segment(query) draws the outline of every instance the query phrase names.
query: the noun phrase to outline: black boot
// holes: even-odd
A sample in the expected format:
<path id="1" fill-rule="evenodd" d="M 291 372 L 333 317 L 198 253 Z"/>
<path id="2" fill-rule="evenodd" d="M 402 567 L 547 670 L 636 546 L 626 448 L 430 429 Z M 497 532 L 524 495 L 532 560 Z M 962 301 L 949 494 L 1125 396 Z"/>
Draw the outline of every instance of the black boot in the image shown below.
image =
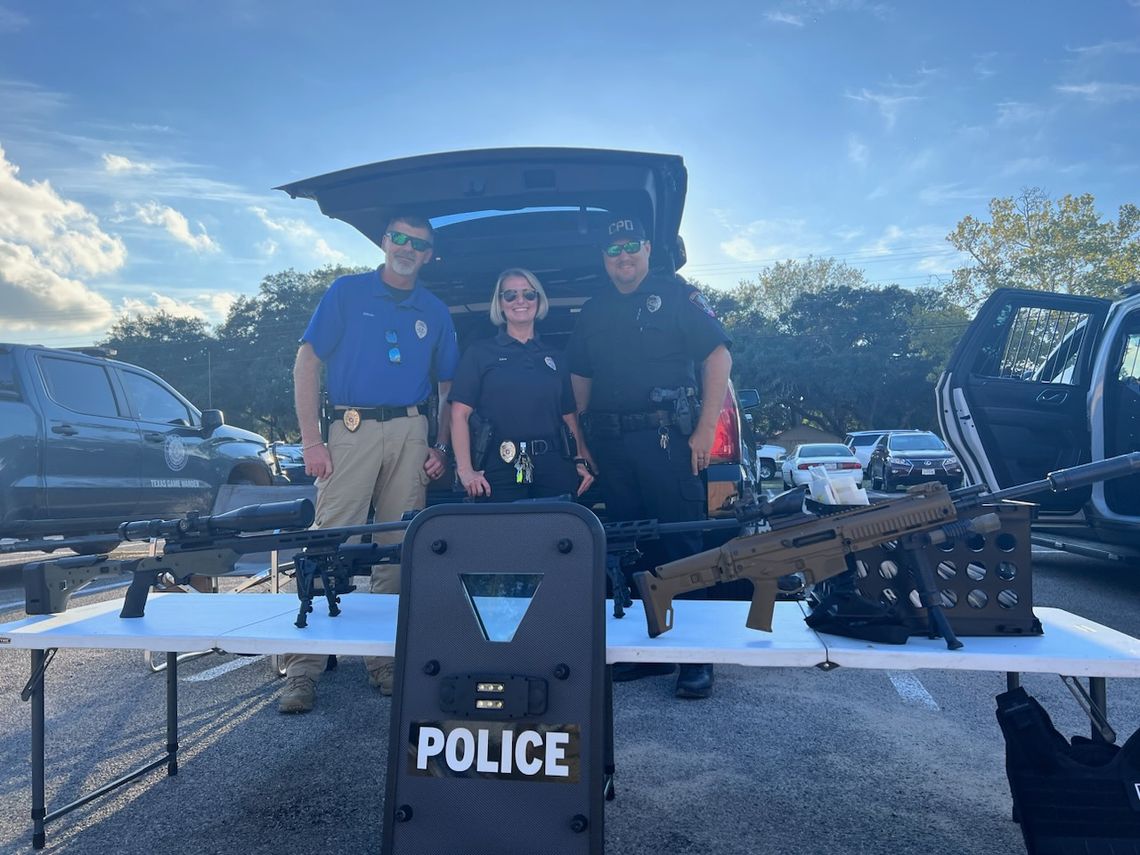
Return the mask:
<path id="1" fill-rule="evenodd" d="M 677 665 L 662 663 L 615 663 L 612 667 L 612 682 L 625 682 L 655 676 L 660 676 L 672 674 Z"/>
<path id="2" fill-rule="evenodd" d="M 691 699 L 703 699 L 711 696 L 713 685 L 713 666 L 709 664 L 682 664 L 680 668 L 680 672 L 677 680 L 675 693 L 677 697 Z"/>

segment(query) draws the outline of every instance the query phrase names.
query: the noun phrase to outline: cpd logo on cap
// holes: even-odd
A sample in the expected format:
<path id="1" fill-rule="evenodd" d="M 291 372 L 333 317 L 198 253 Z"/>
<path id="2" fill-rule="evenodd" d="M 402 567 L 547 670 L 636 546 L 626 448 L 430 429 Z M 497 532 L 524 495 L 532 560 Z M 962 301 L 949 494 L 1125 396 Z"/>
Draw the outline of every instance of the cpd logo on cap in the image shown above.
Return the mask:
<path id="1" fill-rule="evenodd" d="M 625 219 L 623 220 L 614 221 L 609 227 L 609 234 L 611 235 L 616 232 L 629 231 L 634 231 L 635 229 L 632 219 Z"/>

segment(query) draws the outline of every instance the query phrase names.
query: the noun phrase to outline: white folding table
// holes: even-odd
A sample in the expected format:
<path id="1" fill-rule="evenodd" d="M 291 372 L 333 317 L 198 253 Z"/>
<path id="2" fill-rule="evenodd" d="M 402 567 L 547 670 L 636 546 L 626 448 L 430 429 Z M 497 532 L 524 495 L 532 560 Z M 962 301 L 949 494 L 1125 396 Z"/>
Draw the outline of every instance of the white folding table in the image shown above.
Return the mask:
<path id="1" fill-rule="evenodd" d="M 330 618 L 319 599 L 305 629 L 294 627 L 299 602 L 293 594 L 151 594 L 142 618 L 120 619 L 121 599 L 74 608 L 62 614 L 30 617 L 0 626 L 0 647 L 30 649 L 32 674 L 21 696 L 32 702 L 32 811 L 34 848 L 44 847 L 46 823 L 166 763 L 169 776 L 177 773 L 177 652 L 214 648 L 236 654 L 279 654 L 292 652 L 389 657 L 395 654 L 397 597 L 393 595 L 358 595 L 345 598 L 340 616 Z M 679 600 L 674 603 L 674 628 L 656 639 L 649 638 L 640 601 L 628 608 L 624 619 L 607 618 L 607 662 L 642 662 L 735 664 L 756 667 L 802 667 L 912 670 L 932 669 L 1006 672 L 1012 687 L 1021 671 L 1089 677 L 1091 702 L 1104 714 L 1107 677 L 1140 677 L 1140 640 L 1054 607 L 1034 609 L 1046 632 L 1040 636 L 966 637 L 963 649 L 949 651 L 941 639 L 911 638 L 906 645 L 888 645 L 819 634 L 804 624 L 806 607 L 797 602 L 776 603 L 772 634 L 746 628 L 747 602 Z M 167 652 L 167 741 L 164 753 L 146 765 L 48 814 L 45 801 L 44 671 L 57 648 L 158 650 Z"/>

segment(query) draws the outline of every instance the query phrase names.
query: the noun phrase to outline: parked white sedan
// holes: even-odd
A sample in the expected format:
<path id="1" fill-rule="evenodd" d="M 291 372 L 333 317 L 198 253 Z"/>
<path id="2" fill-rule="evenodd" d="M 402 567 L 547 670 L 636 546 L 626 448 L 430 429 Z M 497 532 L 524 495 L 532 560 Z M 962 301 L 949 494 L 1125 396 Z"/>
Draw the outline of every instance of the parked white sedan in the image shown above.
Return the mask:
<path id="1" fill-rule="evenodd" d="M 803 485 L 810 487 L 811 480 L 810 467 L 819 465 L 825 468 L 830 479 L 845 478 L 853 480 L 858 488 L 863 484 L 863 468 L 851 449 L 841 443 L 810 443 L 798 445 L 784 460 L 781 469 L 781 475 L 785 489 Z"/>

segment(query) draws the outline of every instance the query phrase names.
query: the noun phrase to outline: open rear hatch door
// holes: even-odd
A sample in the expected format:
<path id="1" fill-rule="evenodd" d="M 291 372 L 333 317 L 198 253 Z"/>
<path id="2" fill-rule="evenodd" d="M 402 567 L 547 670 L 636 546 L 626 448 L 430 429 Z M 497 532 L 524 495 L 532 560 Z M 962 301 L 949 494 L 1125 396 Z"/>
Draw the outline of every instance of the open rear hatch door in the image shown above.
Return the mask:
<path id="1" fill-rule="evenodd" d="M 539 275 L 552 298 L 559 296 L 562 285 L 581 296 L 574 280 L 597 278 L 601 271 L 599 247 L 612 212 L 640 217 L 652 237 L 652 267 L 673 272 L 686 262 L 679 232 L 687 185 L 687 172 L 680 156 L 622 151 L 557 148 L 509 148 L 441 153 L 374 163 L 286 184 L 278 188 L 291 196 L 315 200 L 324 214 L 350 224 L 379 246 L 388 220 L 394 212 L 411 212 L 429 219 L 436 231 L 436 255 L 421 276 L 448 305 L 466 302 L 463 285 L 478 277 L 485 292 L 506 263 L 528 268 Z"/>
<path id="2" fill-rule="evenodd" d="M 1104 299 L 1016 289 L 999 289 L 986 301 L 956 348 L 936 388 L 941 432 L 960 459 L 971 483 L 984 483 L 992 490 L 1041 479 L 1047 472 L 1090 461 L 1092 452 L 1089 422 L 1089 395 L 1096 351 L 1111 302 Z M 1065 514 L 1079 512 L 1090 497 L 1090 487 L 1061 494 L 1045 493 L 1031 497 L 1044 511 Z"/>

